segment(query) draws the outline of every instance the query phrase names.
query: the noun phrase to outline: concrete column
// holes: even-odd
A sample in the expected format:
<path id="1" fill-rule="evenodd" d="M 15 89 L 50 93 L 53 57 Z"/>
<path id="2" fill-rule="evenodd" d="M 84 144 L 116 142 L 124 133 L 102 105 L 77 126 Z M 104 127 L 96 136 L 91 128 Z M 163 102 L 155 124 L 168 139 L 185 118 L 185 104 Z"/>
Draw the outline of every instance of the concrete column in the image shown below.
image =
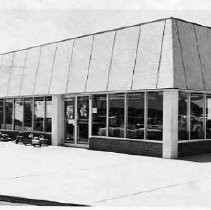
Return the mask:
<path id="1" fill-rule="evenodd" d="M 64 104 L 63 100 L 62 95 L 53 95 L 52 98 L 52 145 L 56 146 L 63 145 L 64 139 Z"/>
<path id="2" fill-rule="evenodd" d="M 162 153 L 163 158 L 167 158 L 171 159 L 179 157 L 178 156 L 178 90 L 172 90 L 164 90 L 163 95 L 163 155 Z"/>

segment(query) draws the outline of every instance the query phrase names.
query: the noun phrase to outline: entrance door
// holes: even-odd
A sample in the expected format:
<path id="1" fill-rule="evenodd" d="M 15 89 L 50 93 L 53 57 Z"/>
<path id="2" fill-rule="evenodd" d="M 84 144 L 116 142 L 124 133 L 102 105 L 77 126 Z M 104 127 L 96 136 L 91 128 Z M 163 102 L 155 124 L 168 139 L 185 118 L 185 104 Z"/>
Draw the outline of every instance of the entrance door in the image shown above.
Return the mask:
<path id="1" fill-rule="evenodd" d="M 88 142 L 89 122 L 89 96 L 81 96 L 79 97 L 72 97 L 65 101 L 65 142 L 67 143 L 71 143 L 75 145 L 87 144 Z"/>

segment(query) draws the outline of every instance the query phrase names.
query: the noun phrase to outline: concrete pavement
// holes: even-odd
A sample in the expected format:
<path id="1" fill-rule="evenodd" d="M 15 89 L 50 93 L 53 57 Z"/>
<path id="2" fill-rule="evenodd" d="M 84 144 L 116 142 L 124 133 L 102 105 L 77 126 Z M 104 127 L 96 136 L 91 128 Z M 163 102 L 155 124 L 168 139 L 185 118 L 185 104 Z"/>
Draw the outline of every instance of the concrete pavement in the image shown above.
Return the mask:
<path id="1" fill-rule="evenodd" d="M 143 206 L 150 207 L 154 206 L 181 207 L 211 207 L 211 201 L 209 198 L 211 191 L 211 154 L 186 158 L 183 160 L 173 160 L 141 156 L 137 156 L 107 152 L 93 151 L 85 149 L 65 147 L 55 147 L 51 146 L 45 147 L 37 147 L 17 145 L 12 142 L 0 142 L 0 157 L 1 161 L 0 170 L 0 195 L 16 196 L 26 198 L 76 204 L 96 206 Z"/>

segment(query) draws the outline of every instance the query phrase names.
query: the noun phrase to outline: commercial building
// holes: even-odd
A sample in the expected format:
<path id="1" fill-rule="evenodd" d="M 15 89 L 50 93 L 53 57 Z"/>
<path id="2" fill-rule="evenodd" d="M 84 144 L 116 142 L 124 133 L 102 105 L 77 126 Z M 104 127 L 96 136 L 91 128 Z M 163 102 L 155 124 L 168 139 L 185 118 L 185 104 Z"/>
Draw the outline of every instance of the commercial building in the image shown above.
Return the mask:
<path id="1" fill-rule="evenodd" d="M 171 158 L 185 155 L 211 152 L 211 28 L 173 18 L 168 18 L 160 20 L 83 36 L 57 42 L 1 54 L 0 62 L 0 127 L 3 132 L 13 133 L 18 131 L 38 133 L 42 133 L 51 136 L 52 145 L 61 145 L 81 147 L 86 147 L 92 149 Z"/>

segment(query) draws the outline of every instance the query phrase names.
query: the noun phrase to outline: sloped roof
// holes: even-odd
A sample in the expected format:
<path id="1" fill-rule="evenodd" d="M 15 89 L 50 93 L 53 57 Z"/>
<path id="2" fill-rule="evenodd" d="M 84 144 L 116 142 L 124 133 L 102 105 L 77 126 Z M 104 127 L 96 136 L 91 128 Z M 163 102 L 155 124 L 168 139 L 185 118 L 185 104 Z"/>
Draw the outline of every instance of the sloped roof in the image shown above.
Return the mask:
<path id="1" fill-rule="evenodd" d="M 79 93 L 107 91 L 151 90 L 165 88 L 174 88 L 200 90 L 211 90 L 211 74 L 209 71 L 211 64 L 209 57 L 211 53 L 211 29 L 177 19 L 170 18 L 160 20 L 112 30 L 83 36 L 17 51 L 1 54 L 0 73 L 1 82 L 0 85 L 0 97 L 52 94 Z"/>

